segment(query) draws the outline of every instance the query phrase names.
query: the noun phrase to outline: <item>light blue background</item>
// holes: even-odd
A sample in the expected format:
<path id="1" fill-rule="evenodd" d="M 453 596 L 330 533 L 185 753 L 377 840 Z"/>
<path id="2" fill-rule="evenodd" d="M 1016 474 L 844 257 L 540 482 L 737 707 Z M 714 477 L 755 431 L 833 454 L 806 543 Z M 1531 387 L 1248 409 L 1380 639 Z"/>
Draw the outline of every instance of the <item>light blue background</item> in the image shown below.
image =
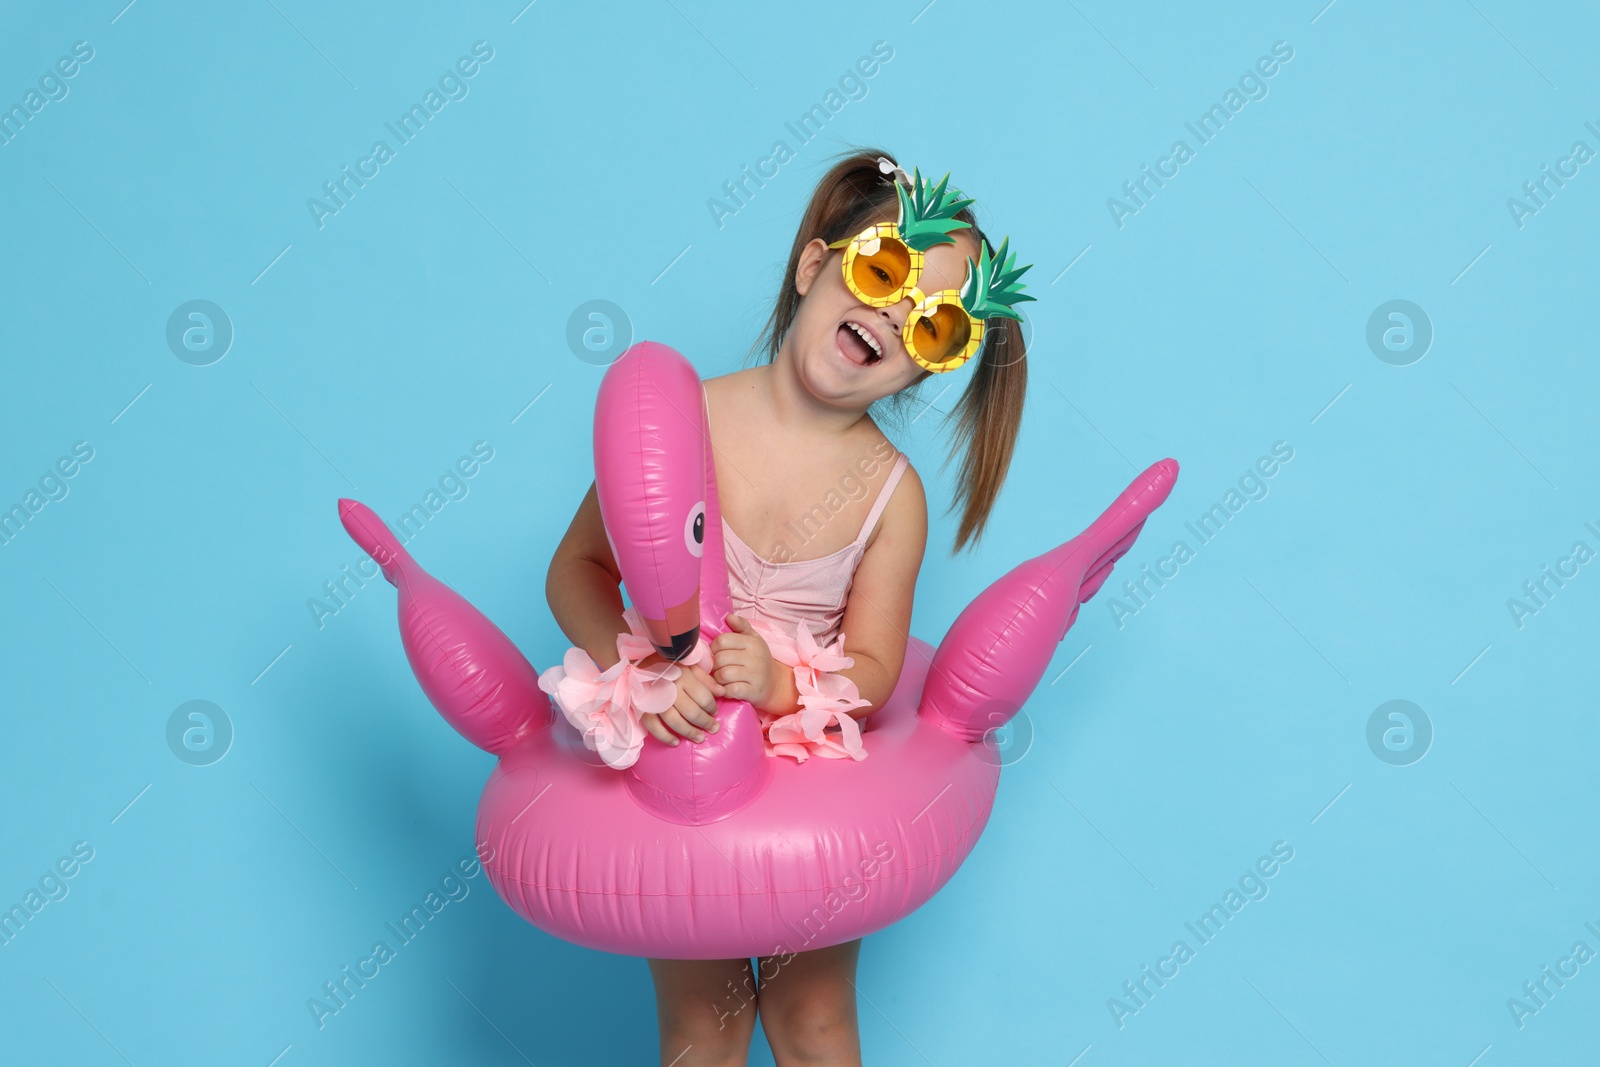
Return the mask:
<path id="1" fill-rule="evenodd" d="M 1600 124 L 1593 9 L 1489 0 L 1416 4 L 1051 5 L 665 2 L 322 6 L 285 0 L 227 6 L 98 0 L 75 10 L 11 6 L 0 39 L 0 104 L 10 107 L 79 39 L 95 56 L 0 154 L 0 349 L 4 362 L 0 503 L 9 508 L 80 439 L 95 456 L 0 554 L 5 731 L 0 793 L 0 906 L 15 904 L 77 840 L 95 855 L 0 954 L 4 1059 L 78 1064 L 653 1063 L 656 1019 L 645 964 L 556 942 L 513 915 L 482 878 L 320 1031 L 305 1004 L 469 852 L 478 793 L 493 764 L 430 709 L 403 660 L 389 587 L 372 583 L 319 628 L 306 603 L 360 555 L 337 522 L 335 498 L 354 495 L 393 520 L 481 439 L 495 456 L 410 544 L 423 564 L 472 599 L 544 667 L 566 647 L 542 596 L 546 564 L 589 479 L 588 425 L 601 372 L 568 350 L 567 317 L 590 298 L 624 306 L 638 335 L 675 344 L 708 376 L 735 370 L 770 305 L 797 218 L 828 154 L 864 143 L 955 179 L 1033 268 L 1031 388 L 1013 470 L 981 548 L 952 560 L 946 440 L 933 413 L 897 436 L 928 485 L 932 524 L 913 630 L 933 642 L 983 585 L 1089 523 L 1138 470 L 1166 455 L 1183 464 L 1178 488 L 1064 642 L 1028 712 L 1033 747 L 1005 773 L 990 828 L 953 882 L 916 914 L 865 942 L 859 986 L 867 1063 L 1539 1064 L 1593 1057 L 1600 963 L 1590 963 L 1519 1030 L 1506 1002 L 1600 923 L 1595 787 L 1598 577 L 1591 563 L 1519 629 L 1506 602 L 1600 523 L 1594 322 L 1600 163 L 1590 163 L 1519 229 L 1505 202 Z M 480 39 L 495 58 L 321 230 L 305 204 Z M 1295 849 L 1270 886 L 1120 1029 L 1106 1005 L 1278 840 Z M 1255 100 L 1119 230 L 1106 203 L 1278 42 L 1295 51 Z M 1217 537 L 1119 629 L 1109 599 L 1281 440 L 1295 455 Z M 879 39 L 895 54 L 812 143 L 719 229 L 706 202 L 756 160 Z M 175 359 L 163 336 L 172 310 L 194 298 L 223 306 L 237 333 L 227 357 L 202 368 Z M 1437 332 L 1426 358 L 1404 368 L 1379 361 L 1364 341 L 1372 310 L 1396 297 L 1420 304 Z M 194 698 L 225 708 L 237 734 L 221 762 L 192 768 L 167 749 L 168 716 Z M 1367 748 L 1367 717 L 1388 699 L 1416 701 L 1436 733 L 1423 760 L 1392 767 Z"/>

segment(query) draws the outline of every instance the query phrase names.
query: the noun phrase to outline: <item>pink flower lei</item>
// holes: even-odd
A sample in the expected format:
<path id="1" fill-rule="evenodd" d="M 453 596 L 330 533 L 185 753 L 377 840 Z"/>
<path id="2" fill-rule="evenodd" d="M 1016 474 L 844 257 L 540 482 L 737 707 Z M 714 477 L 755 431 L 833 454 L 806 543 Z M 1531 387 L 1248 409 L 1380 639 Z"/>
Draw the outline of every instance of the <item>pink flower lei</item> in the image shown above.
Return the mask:
<path id="1" fill-rule="evenodd" d="M 573 646 L 565 653 L 562 664 L 541 672 L 537 685 L 550 696 L 582 738 L 587 748 L 598 753 L 607 766 L 626 770 L 638 759 L 646 734 L 640 717 L 646 713 L 660 714 L 671 707 L 675 698 L 675 683 L 682 670 L 677 664 L 662 664 L 647 669 L 637 665 L 654 651 L 639 616 L 631 606 L 623 614 L 631 632 L 617 634 L 618 662 L 603 672 L 585 650 Z"/>
<path id="2" fill-rule="evenodd" d="M 860 723 L 848 713 L 853 709 L 870 706 L 851 679 L 833 672 L 854 666 L 854 660 L 844 653 L 844 634 L 840 633 L 832 645 L 819 646 L 805 620 L 797 621 L 795 638 L 754 626 L 767 642 L 775 660 L 792 667 L 801 706 L 796 712 L 780 715 L 758 710 L 766 737 L 768 755 L 788 755 L 801 762 L 814 755 L 830 758 L 865 759 L 867 754 L 861 739 Z"/>
<path id="3" fill-rule="evenodd" d="M 683 665 L 698 666 L 710 673 L 714 661 L 704 638 L 680 664 L 662 664 L 647 668 L 638 665 L 654 651 L 638 614 L 630 607 L 623 613 L 630 632 L 617 635 L 618 662 L 603 672 L 584 650 L 574 647 L 565 652 L 562 664 L 540 673 L 538 683 L 582 737 L 584 745 L 614 769 L 625 769 L 636 763 L 644 742 L 643 714 L 659 714 L 671 708 Z M 868 705 L 852 680 L 832 672 L 855 665 L 845 653 L 842 633 L 831 646 L 819 646 L 805 621 L 798 622 L 794 638 L 751 622 L 766 642 L 775 660 L 793 669 L 801 707 L 793 713 L 777 714 L 758 709 L 768 756 L 788 755 L 801 762 L 810 757 L 865 759 L 859 722 L 847 712 Z"/>

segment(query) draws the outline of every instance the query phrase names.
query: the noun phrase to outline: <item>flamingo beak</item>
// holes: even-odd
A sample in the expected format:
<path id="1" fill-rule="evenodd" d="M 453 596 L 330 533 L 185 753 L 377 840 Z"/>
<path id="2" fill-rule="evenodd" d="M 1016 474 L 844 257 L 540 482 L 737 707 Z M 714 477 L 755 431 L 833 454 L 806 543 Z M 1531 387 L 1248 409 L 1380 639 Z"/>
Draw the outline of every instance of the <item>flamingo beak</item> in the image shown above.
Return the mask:
<path id="1" fill-rule="evenodd" d="M 668 607 L 665 619 L 643 619 L 644 625 L 651 641 L 660 655 L 674 663 L 692 652 L 698 641 L 700 633 L 700 596 L 697 588 L 692 596 L 680 604 Z"/>

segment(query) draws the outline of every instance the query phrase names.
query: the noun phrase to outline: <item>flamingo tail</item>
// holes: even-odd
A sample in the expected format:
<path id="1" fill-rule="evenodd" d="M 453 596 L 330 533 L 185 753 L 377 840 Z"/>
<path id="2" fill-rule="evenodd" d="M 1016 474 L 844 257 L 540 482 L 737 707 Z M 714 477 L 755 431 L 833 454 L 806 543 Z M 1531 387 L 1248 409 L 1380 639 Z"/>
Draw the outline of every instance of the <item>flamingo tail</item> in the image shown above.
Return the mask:
<path id="1" fill-rule="evenodd" d="M 538 674 L 512 641 L 464 598 L 421 568 L 372 509 L 352 499 L 339 499 L 340 518 L 351 538 L 379 564 L 386 579 L 397 588 L 400 631 L 406 655 L 425 694 L 444 719 L 472 744 L 499 755 L 552 723 L 554 710 L 547 695 L 538 688 Z"/>
<path id="2" fill-rule="evenodd" d="M 1149 515 L 1168 498 L 1178 475 L 1178 464 L 1171 458 L 1159 461 L 1137 476 L 1116 500 L 1087 530 L 1051 551 L 1020 564 L 982 592 L 960 613 L 933 656 L 918 713 L 955 735 L 971 742 L 1006 724 L 1032 694 L 1056 648 L 1078 616 L 1079 607 L 1101 588 L 1117 560 L 1131 548 Z"/>

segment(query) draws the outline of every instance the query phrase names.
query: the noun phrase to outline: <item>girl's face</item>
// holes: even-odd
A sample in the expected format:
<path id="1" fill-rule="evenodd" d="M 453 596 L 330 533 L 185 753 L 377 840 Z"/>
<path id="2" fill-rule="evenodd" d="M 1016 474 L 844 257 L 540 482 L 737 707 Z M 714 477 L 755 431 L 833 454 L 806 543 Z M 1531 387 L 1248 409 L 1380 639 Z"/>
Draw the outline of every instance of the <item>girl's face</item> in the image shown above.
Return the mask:
<path id="1" fill-rule="evenodd" d="M 817 398 L 864 409 L 873 402 L 896 393 L 930 375 L 908 356 L 901 330 L 914 305 L 910 297 L 888 307 L 876 308 L 862 303 L 847 287 L 842 275 L 843 250 L 829 250 L 822 239 L 813 239 L 802 251 L 796 274 L 796 290 L 802 298 L 784 344 L 802 381 Z M 926 295 L 946 289 L 960 289 L 967 277 L 967 258 L 978 259 L 978 242 L 966 231 L 958 231 L 953 244 L 938 244 L 925 253 L 924 268 L 918 286 Z"/>

